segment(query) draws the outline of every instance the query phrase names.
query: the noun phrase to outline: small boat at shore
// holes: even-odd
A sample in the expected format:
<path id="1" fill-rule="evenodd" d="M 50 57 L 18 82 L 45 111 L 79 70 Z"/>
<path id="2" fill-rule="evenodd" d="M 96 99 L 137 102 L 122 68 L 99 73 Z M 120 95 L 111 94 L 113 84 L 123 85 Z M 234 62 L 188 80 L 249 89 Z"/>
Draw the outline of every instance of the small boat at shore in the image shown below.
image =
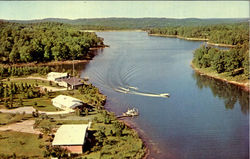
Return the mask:
<path id="1" fill-rule="evenodd" d="M 123 116 L 129 116 L 133 117 L 134 116 L 138 116 L 139 114 L 139 113 L 138 109 L 134 108 L 130 109 L 128 109 L 127 112 L 123 113 Z"/>

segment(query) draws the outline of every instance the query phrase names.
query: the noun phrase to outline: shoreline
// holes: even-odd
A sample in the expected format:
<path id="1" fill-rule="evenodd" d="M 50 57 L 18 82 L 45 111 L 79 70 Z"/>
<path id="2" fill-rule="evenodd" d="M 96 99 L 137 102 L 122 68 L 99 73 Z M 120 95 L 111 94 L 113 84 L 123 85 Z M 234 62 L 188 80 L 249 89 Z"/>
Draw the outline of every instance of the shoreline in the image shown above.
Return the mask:
<path id="1" fill-rule="evenodd" d="M 147 34 L 150 36 L 165 37 L 173 38 L 177 38 L 191 41 L 205 41 L 207 45 L 216 46 L 222 47 L 233 48 L 237 46 L 235 45 L 224 44 L 218 43 L 212 43 L 207 41 L 210 39 L 198 38 L 190 38 L 177 35 L 173 35 L 161 34 Z"/>
<path id="2" fill-rule="evenodd" d="M 141 32 L 147 32 L 141 29 L 119 29 L 121 30 L 117 29 L 112 29 L 108 30 L 110 29 L 104 30 L 96 30 L 92 29 L 94 30 L 88 29 L 85 30 L 83 29 L 79 31 L 86 32 L 124 32 L 128 31 Z"/>
<path id="3" fill-rule="evenodd" d="M 230 80 L 224 79 L 226 78 L 218 77 L 218 75 L 213 75 L 209 73 L 207 73 L 196 67 L 195 67 L 193 63 L 191 61 L 191 64 L 190 64 L 194 71 L 201 75 L 204 75 L 218 80 L 228 83 L 235 85 L 239 87 L 244 91 L 250 92 L 250 86 L 249 81 L 247 82 L 238 82 Z"/>
<path id="4" fill-rule="evenodd" d="M 145 147 L 145 153 L 143 157 L 141 158 L 143 159 L 147 159 L 149 156 L 150 152 L 149 143 L 148 145 L 147 140 L 145 134 L 144 136 L 142 130 L 138 129 L 132 122 L 125 119 L 116 119 L 121 122 L 122 122 L 133 131 L 135 131 L 139 136 L 139 137 L 142 141 Z M 105 109 L 108 111 L 110 110 Z"/>

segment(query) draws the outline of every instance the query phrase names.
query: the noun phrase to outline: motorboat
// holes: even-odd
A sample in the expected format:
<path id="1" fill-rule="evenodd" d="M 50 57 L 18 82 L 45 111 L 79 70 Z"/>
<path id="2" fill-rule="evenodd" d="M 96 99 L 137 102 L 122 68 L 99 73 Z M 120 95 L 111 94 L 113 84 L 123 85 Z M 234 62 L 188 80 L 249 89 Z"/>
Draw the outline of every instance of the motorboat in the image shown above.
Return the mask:
<path id="1" fill-rule="evenodd" d="M 138 116 L 139 114 L 139 113 L 138 109 L 134 108 L 130 109 L 128 109 L 127 112 L 123 113 L 123 116 Z"/>
<path id="2" fill-rule="evenodd" d="M 166 97 L 170 97 L 170 94 L 168 93 L 163 93 L 158 95 L 161 95 L 159 96 Z"/>

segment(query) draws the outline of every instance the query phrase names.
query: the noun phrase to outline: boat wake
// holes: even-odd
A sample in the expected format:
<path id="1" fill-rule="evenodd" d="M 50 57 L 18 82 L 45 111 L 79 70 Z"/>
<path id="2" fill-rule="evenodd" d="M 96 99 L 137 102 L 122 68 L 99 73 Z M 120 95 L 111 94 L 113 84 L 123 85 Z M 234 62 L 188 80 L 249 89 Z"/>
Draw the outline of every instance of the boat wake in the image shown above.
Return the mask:
<path id="1" fill-rule="evenodd" d="M 160 93 L 162 94 L 151 93 L 144 92 L 138 91 L 140 90 L 136 87 L 128 86 L 126 88 L 119 86 L 118 88 L 114 88 L 115 91 L 120 93 L 131 94 L 144 96 L 153 97 L 169 98 L 170 96 L 170 94 L 168 93 Z"/>
<path id="2" fill-rule="evenodd" d="M 131 83 L 134 79 L 138 79 L 140 77 L 140 73 L 144 73 L 142 69 L 146 66 L 141 66 L 138 62 L 134 63 L 132 62 L 128 63 L 125 61 L 129 61 L 129 56 L 130 58 L 129 52 L 123 49 L 123 53 L 119 55 L 120 56 L 116 55 L 111 56 L 112 60 L 109 61 L 111 62 L 102 63 L 102 65 L 98 65 L 92 66 L 92 68 L 90 72 L 86 71 L 84 76 L 86 76 L 90 77 L 90 82 L 96 84 L 99 88 L 107 90 L 119 92 L 120 93 L 137 95 L 151 97 L 155 97 L 166 98 L 170 97 L 169 93 L 152 93 L 147 91 L 141 90 L 140 90 L 136 87 L 130 85 L 129 83 Z"/>

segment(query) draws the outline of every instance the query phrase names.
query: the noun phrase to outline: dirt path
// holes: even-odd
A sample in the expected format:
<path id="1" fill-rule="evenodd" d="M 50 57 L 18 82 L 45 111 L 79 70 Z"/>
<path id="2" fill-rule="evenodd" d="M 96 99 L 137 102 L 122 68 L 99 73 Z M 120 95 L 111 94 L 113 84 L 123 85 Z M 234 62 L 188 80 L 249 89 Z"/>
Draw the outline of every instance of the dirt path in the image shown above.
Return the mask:
<path id="1" fill-rule="evenodd" d="M 33 114 L 31 113 L 36 111 L 36 109 L 32 107 L 18 107 L 20 108 L 10 109 L 0 109 L 0 112 L 5 113 L 9 113 L 14 114 L 18 113 L 22 114 L 24 111 L 26 115 L 27 114 Z M 41 114 L 54 115 L 67 114 L 75 111 L 71 110 L 73 111 L 68 110 L 64 110 L 62 111 L 51 112 L 43 111 L 37 111 Z"/>
<path id="2" fill-rule="evenodd" d="M 15 80 L 29 79 L 39 80 L 48 81 L 50 81 L 48 79 L 40 77 L 29 76 L 27 77 L 20 77 L 14 78 L 10 78 L 10 81 Z M 4 79 L 1 81 L 6 81 L 9 79 Z"/>
<path id="3" fill-rule="evenodd" d="M 34 129 L 33 126 L 35 122 L 35 120 L 27 120 L 22 122 L 21 122 L 8 125 L 0 127 L 0 131 L 8 131 L 8 130 L 20 132 L 31 133 L 36 134 L 40 134 L 41 132 L 37 130 Z"/>
<path id="4" fill-rule="evenodd" d="M 66 88 L 59 88 L 48 86 L 44 86 L 40 85 L 38 86 L 44 90 L 46 88 L 47 91 L 52 92 L 62 91 L 66 91 L 68 89 Z"/>
<path id="5" fill-rule="evenodd" d="M 43 111 L 39 111 L 40 114 L 53 115 L 58 115 L 63 114 L 61 115 L 65 114 L 68 114 L 75 111 L 71 110 L 73 111 L 65 110 L 63 111 L 49 112 Z"/>
<path id="6" fill-rule="evenodd" d="M 32 114 L 33 111 L 35 111 L 37 110 L 32 107 L 18 107 L 20 108 L 10 109 L 0 109 L 0 112 L 5 113 L 9 113 L 14 114 L 18 113 L 22 114 L 24 112 L 27 114 Z"/>

